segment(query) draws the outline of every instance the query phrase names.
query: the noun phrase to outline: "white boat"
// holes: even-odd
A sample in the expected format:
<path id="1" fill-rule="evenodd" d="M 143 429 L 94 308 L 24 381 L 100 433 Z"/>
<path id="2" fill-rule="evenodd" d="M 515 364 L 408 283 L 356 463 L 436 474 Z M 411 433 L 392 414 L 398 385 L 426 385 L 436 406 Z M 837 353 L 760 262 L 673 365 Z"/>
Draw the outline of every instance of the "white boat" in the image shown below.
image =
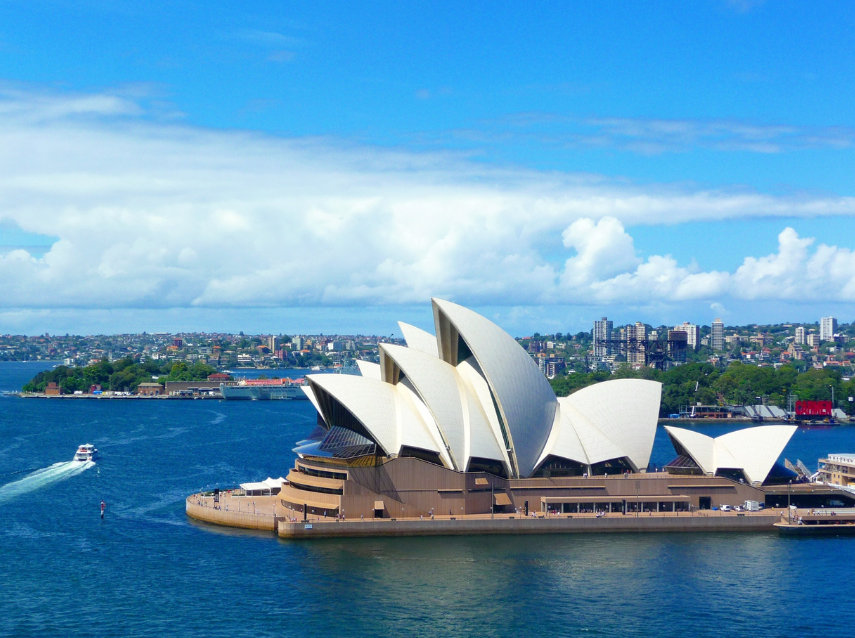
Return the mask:
<path id="1" fill-rule="evenodd" d="M 75 454 L 74 459 L 76 461 L 92 461 L 94 457 L 97 452 L 97 450 L 93 444 L 88 444 L 88 443 L 79 446 Z"/>

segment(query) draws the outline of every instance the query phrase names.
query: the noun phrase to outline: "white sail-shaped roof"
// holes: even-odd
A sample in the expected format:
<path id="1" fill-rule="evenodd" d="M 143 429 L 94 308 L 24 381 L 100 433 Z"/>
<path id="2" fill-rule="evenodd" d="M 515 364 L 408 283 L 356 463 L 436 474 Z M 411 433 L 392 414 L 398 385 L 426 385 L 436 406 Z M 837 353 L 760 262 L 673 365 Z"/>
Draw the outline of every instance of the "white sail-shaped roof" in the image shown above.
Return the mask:
<path id="1" fill-rule="evenodd" d="M 357 361 L 362 375 L 310 375 L 305 392 L 328 425 L 348 428 L 374 440 L 385 455 L 400 455 L 404 446 L 435 453 L 445 466 L 462 471 L 500 463 L 508 477 L 531 477 L 549 455 L 587 466 L 623 458 L 640 470 L 648 464 L 659 408 L 660 384 L 641 380 L 614 380 L 591 386 L 559 401 L 532 359 L 510 335 L 488 320 L 459 305 L 440 300 L 432 300 L 437 337 L 406 323 L 399 324 L 408 345 L 380 344 L 380 363 Z"/>
<path id="2" fill-rule="evenodd" d="M 668 426 L 664 427 L 680 453 L 687 453 L 705 473 L 714 474 L 720 469 L 740 469 L 751 483 L 763 483 L 795 431 L 797 426 L 776 425 L 778 426 L 762 426 L 743 429 L 714 438 L 689 430 Z"/>
<path id="3" fill-rule="evenodd" d="M 412 404 L 396 386 L 376 380 L 350 375 L 320 374 L 307 377 L 314 390 L 322 409 L 325 401 L 318 394 L 318 389 L 328 394 L 344 407 L 359 423 L 374 441 L 378 443 L 387 454 L 398 454 L 403 445 L 439 453 L 441 452 L 430 433 L 428 427 Z M 327 425 L 336 425 L 335 419 L 323 412 Z"/>
<path id="4" fill-rule="evenodd" d="M 632 379 L 623 379 L 602 382 L 580 390 L 570 396 L 559 398 L 559 417 L 553 426 L 554 430 L 539 458 L 538 465 L 550 455 L 590 465 L 609 460 L 627 458 L 636 469 L 643 469 L 647 467 L 656 431 L 661 393 L 661 383 Z"/>
<path id="5" fill-rule="evenodd" d="M 434 357 L 438 357 L 437 341 L 435 336 L 423 330 L 409 324 L 402 322 L 398 322 L 408 348 L 421 351 Z"/>
<path id="6" fill-rule="evenodd" d="M 716 442 L 730 451 L 737 463 L 737 467 L 743 470 L 751 482 L 763 482 L 782 453 L 790 439 L 797 429 L 797 426 L 777 425 L 779 426 L 760 426 L 736 431 L 717 437 Z M 727 467 L 720 462 L 717 458 L 718 467 Z"/>
<path id="7" fill-rule="evenodd" d="M 551 431 L 558 403 L 549 383 L 523 348 L 507 333 L 489 320 L 466 308 L 447 301 L 433 299 L 434 314 L 440 357 L 452 365 L 458 365 L 460 338 L 477 361 L 491 391 L 512 454 L 517 476 L 526 477 L 533 472 Z"/>
<path id="8" fill-rule="evenodd" d="M 356 363 L 362 377 L 370 379 L 379 380 L 381 379 L 381 374 L 380 365 L 376 363 L 362 360 L 357 360 Z"/>
<path id="9" fill-rule="evenodd" d="M 323 414 L 313 390 L 310 384 L 304 384 L 299 387 L 307 397 L 318 412 L 319 414 L 323 415 Z"/>
<path id="10" fill-rule="evenodd" d="M 504 457 L 482 410 L 478 409 L 478 398 L 468 391 L 457 369 L 437 357 L 416 349 L 389 344 L 381 344 L 380 348 L 384 359 L 389 358 L 413 386 L 421 399 L 430 411 L 453 461 L 453 468 L 465 471 L 472 455 L 503 461 Z"/>
<path id="11" fill-rule="evenodd" d="M 657 427 L 661 396 L 661 383 L 639 379 L 618 379 L 595 384 L 582 389 L 561 400 L 562 406 L 571 405 L 593 423 L 597 429 L 618 447 L 637 469 L 644 469 L 648 466 Z"/>

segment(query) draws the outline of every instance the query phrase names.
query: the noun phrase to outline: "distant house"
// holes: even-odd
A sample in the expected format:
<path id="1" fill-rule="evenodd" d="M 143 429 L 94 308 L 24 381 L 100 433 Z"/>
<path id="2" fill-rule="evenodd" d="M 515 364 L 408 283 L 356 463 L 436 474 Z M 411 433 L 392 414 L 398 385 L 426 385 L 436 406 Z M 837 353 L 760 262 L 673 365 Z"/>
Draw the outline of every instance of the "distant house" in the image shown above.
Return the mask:
<path id="1" fill-rule="evenodd" d="M 140 383 L 137 391 L 138 395 L 143 396 L 160 396 L 163 392 L 163 386 L 159 383 Z"/>
<path id="2" fill-rule="evenodd" d="M 61 394 L 60 388 L 58 386 L 56 382 L 49 382 L 45 390 L 45 395 L 52 396 L 57 396 Z"/>

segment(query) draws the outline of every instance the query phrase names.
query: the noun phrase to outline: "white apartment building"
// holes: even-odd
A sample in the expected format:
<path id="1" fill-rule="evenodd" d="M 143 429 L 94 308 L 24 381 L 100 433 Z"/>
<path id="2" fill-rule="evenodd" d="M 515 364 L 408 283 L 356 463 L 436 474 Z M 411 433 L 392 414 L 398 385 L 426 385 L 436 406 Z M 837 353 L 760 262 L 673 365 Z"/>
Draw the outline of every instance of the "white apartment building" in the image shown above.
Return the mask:
<path id="1" fill-rule="evenodd" d="M 803 346 L 806 342 L 806 332 L 804 326 L 799 326 L 795 328 L 795 343 Z"/>
<path id="2" fill-rule="evenodd" d="M 720 318 L 716 318 L 711 327 L 711 331 L 710 340 L 711 346 L 714 351 L 720 351 L 724 349 L 724 324 Z"/>
<path id="3" fill-rule="evenodd" d="M 820 341 L 833 341 L 837 328 L 837 320 L 833 317 L 823 317 L 820 321 Z"/>
<path id="4" fill-rule="evenodd" d="M 594 346 L 594 357 L 602 357 L 611 355 L 611 347 L 608 341 L 610 339 L 613 328 L 613 322 L 604 317 L 600 320 L 594 322 L 593 336 Z"/>
<path id="5" fill-rule="evenodd" d="M 644 324 L 637 322 L 633 325 L 628 325 L 626 329 L 627 345 L 627 362 L 634 365 L 645 365 L 646 337 L 646 328 Z M 632 341 L 638 342 L 635 347 L 629 346 Z"/>

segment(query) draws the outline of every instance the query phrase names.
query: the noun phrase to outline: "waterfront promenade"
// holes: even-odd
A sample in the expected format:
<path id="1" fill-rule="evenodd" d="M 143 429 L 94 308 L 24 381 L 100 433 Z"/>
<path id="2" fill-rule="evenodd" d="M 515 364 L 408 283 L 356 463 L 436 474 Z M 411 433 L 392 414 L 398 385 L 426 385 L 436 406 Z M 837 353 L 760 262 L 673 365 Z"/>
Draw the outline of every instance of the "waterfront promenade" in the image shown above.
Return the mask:
<path id="1" fill-rule="evenodd" d="M 272 531 L 284 538 L 303 539 L 341 537 L 424 536 L 495 534 L 611 533 L 656 532 L 771 532 L 786 510 L 770 509 L 759 512 L 725 512 L 709 510 L 677 512 L 643 513 L 639 515 L 611 513 L 600 517 L 595 514 L 546 514 L 538 512 L 527 517 L 521 514 L 477 514 L 473 515 L 371 519 L 338 519 L 332 516 L 310 515 L 304 520 L 301 514 L 283 507 L 277 496 L 249 497 L 221 491 L 218 502 L 211 496 L 191 495 L 186 500 L 186 512 L 191 518 L 223 526 Z"/>

